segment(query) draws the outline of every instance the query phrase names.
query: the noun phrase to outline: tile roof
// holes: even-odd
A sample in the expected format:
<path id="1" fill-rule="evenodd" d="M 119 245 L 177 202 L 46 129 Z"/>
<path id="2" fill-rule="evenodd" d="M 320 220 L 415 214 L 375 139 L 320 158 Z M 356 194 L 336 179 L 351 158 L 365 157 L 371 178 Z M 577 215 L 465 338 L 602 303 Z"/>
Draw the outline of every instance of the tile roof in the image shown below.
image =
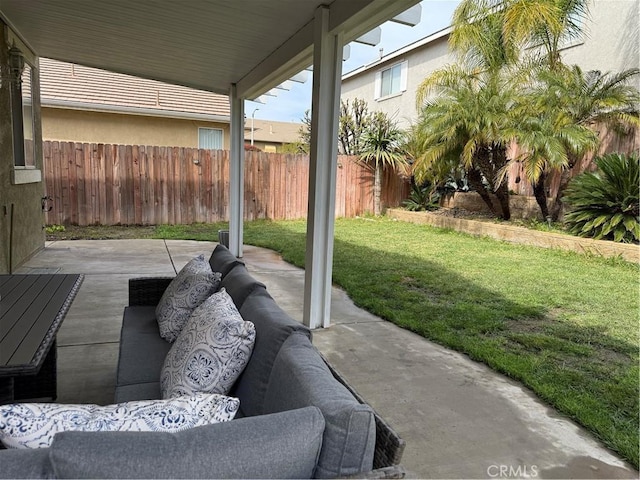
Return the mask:
<path id="1" fill-rule="evenodd" d="M 293 143 L 300 141 L 299 131 L 302 126 L 302 123 L 284 122 L 254 119 L 254 141 L 264 142 Z M 251 120 L 245 121 L 245 142 L 250 139 Z"/>
<path id="2" fill-rule="evenodd" d="M 228 97 L 204 91 L 131 76 L 44 58 L 40 58 L 41 101 L 43 106 L 99 111 L 104 111 L 183 118 L 193 118 L 226 122 L 230 122 L 230 109 Z M 291 143 L 299 141 L 300 123 L 284 122 L 254 119 L 254 141 L 277 143 Z M 249 141 L 250 131 L 250 119 L 245 122 L 245 139 Z"/>
<path id="3" fill-rule="evenodd" d="M 228 97 L 196 89 L 136 77 L 44 58 L 40 58 L 40 77 L 42 106 L 53 106 L 99 110 L 119 111 L 133 113 L 138 112 L 151 115 L 172 116 L 195 116 L 210 120 L 229 121 L 230 109 Z"/>

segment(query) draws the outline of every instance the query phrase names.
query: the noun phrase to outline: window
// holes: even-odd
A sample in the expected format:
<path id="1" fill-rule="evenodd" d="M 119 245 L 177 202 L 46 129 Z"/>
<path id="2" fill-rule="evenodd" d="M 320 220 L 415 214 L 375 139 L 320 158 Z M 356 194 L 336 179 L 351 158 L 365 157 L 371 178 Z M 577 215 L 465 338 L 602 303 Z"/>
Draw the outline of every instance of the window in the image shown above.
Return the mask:
<path id="1" fill-rule="evenodd" d="M 388 96 L 400 92 L 400 87 L 401 65 L 396 65 L 391 68 L 381 72 L 381 87 L 380 96 Z"/>
<path id="2" fill-rule="evenodd" d="M 205 128 L 198 128 L 198 148 L 202 149 L 223 150 L 223 129 Z"/>
<path id="3" fill-rule="evenodd" d="M 375 99 L 382 99 L 403 93 L 407 87 L 407 68 L 408 62 L 404 61 L 382 70 L 376 73 L 375 84 Z"/>

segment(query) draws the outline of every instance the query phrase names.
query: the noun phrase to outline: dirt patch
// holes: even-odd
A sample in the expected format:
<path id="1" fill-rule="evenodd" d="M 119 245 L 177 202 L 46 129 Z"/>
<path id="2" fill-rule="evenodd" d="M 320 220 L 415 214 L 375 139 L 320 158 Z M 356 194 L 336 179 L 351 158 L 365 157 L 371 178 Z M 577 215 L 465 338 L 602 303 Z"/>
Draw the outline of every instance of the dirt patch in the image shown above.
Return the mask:
<path id="1" fill-rule="evenodd" d="M 441 208 L 428 212 L 440 216 L 455 218 L 493 222 L 497 221 L 496 217 L 483 212 L 472 211 L 457 207 L 451 208 Z"/>
<path id="2" fill-rule="evenodd" d="M 128 226 L 81 226 L 47 227 L 46 238 L 49 241 L 64 240 L 98 240 L 121 239 L 137 239 L 154 238 L 155 226 L 147 226 L 132 225 Z"/>

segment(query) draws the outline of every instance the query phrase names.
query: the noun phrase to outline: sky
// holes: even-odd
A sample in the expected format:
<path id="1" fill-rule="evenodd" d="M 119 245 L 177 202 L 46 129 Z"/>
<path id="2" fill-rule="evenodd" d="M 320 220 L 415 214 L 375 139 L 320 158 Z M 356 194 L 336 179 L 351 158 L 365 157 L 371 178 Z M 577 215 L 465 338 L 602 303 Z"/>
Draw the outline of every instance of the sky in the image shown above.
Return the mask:
<path id="1" fill-rule="evenodd" d="M 381 25 L 382 32 L 380 45 L 373 47 L 355 43 L 350 44 L 350 58 L 343 63 L 343 74 L 349 72 L 379 59 L 381 47 L 386 55 L 442 29 L 450 25 L 453 11 L 461 0 L 423 0 L 421 20 L 415 27 L 411 27 L 391 22 L 387 22 Z M 312 75 L 310 71 L 306 83 L 294 83 L 290 91 L 280 90 L 277 97 L 267 97 L 266 103 L 262 104 L 250 101 L 245 101 L 245 114 L 247 119 L 253 117 L 257 119 L 290 122 L 301 122 L 305 111 L 311 108 Z"/>

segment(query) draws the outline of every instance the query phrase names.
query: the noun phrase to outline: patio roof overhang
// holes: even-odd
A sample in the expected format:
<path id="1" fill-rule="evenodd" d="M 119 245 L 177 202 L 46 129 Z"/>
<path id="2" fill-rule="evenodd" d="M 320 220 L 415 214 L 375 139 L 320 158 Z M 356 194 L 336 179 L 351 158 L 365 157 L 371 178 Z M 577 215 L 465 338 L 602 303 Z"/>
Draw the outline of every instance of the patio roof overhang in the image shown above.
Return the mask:
<path id="1" fill-rule="evenodd" d="M 314 13 L 319 6 L 326 5 L 330 8 L 330 32 L 343 31 L 345 43 L 360 36 L 381 23 L 403 12 L 419 0 L 233 0 L 136 0 L 114 0 L 96 1 L 74 0 L 0 0 L 0 15 L 38 56 L 46 57 L 227 95 L 231 84 L 237 85 L 239 97 L 253 99 L 312 64 Z"/>
<path id="2" fill-rule="evenodd" d="M 243 99 L 255 99 L 312 64 L 314 72 L 312 103 L 312 138 L 304 322 L 312 327 L 328 326 L 331 285 L 337 129 L 342 53 L 343 46 L 384 22 L 397 16 L 416 4 L 419 0 L 149 0 L 108 0 L 98 1 L 76 0 L 0 0 L 0 17 L 36 55 L 228 95 L 231 103 L 230 248 L 235 255 L 242 256 L 244 120 Z"/>

